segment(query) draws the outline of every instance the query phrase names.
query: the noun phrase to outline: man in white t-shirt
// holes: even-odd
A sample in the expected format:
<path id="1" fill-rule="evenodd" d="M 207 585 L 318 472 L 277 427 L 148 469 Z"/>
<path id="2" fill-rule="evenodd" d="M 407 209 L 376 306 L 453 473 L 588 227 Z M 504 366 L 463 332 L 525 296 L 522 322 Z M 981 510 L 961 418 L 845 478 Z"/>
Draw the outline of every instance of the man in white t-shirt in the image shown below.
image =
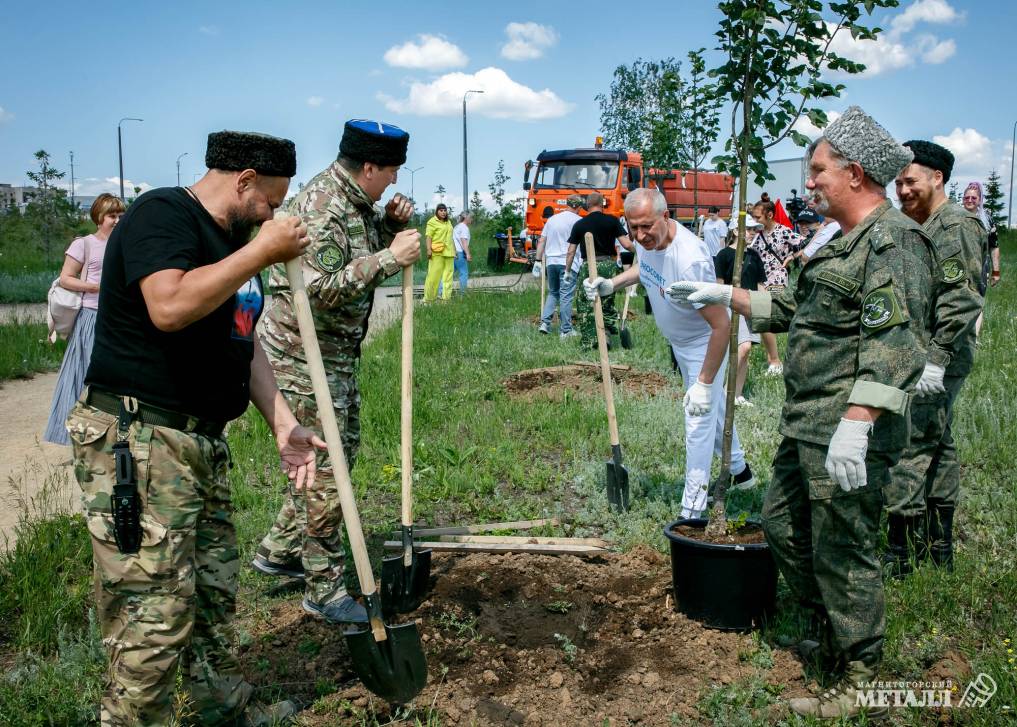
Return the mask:
<path id="1" fill-rule="evenodd" d="M 647 291 L 656 325 L 671 345 L 687 389 L 684 399 L 686 459 L 685 485 L 680 516 L 690 518 L 703 517 L 707 508 L 707 492 L 713 453 L 721 454 L 725 407 L 724 376 L 730 329 L 730 314 L 722 305 L 698 306 L 673 301 L 664 293 L 672 282 L 686 278 L 715 283 L 713 258 L 703 241 L 668 216 L 665 198 L 657 190 L 642 188 L 630 192 L 625 201 L 625 213 L 630 233 L 636 244 L 637 262 L 633 267 L 611 279 L 598 278 L 583 283 L 587 297 L 612 295 L 617 289 L 641 282 Z M 731 466 L 735 488 L 746 490 L 755 484 L 735 430 L 732 443 Z"/>
<path id="2" fill-rule="evenodd" d="M 719 208 L 715 206 L 711 206 L 708 211 L 709 213 L 708 217 L 702 226 L 702 237 L 708 248 L 711 256 L 715 256 L 718 252 L 724 248 L 728 229 L 727 223 L 719 217 Z"/>
<path id="3" fill-rule="evenodd" d="M 465 293 L 467 289 L 469 276 L 469 263 L 472 259 L 469 246 L 471 238 L 469 226 L 472 222 L 472 213 L 464 212 L 459 214 L 458 223 L 454 228 L 452 234 L 455 250 L 454 271 L 458 274 L 460 294 Z"/>
<path id="4" fill-rule="evenodd" d="M 573 264 L 572 276 L 567 280 L 565 274 L 566 258 L 569 245 L 568 241 L 573 227 L 581 218 L 575 211 L 583 206 L 583 199 L 577 195 L 571 195 L 566 202 L 568 209 L 563 210 L 547 219 L 537 245 L 536 258 L 546 264 L 547 294 L 538 331 L 543 334 L 549 334 L 555 309 L 558 308 L 560 325 L 560 337 L 565 338 L 577 335 L 572 326 L 572 302 L 578 273 L 582 260 L 580 255 L 576 255 Z M 534 265 L 534 275 L 539 277 L 541 262 Z"/>

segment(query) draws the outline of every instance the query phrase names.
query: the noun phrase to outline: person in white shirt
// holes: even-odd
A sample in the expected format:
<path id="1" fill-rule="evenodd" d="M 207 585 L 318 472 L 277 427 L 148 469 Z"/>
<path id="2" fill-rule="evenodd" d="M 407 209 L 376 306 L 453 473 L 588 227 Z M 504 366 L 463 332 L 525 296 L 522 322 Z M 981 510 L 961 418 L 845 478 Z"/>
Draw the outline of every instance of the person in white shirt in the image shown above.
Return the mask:
<path id="1" fill-rule="evenodd" d="M 583 206 L 583 198 L 577 195 L 571 195 L 566 202 L 567 208 L 547 219 L 537 245 L 536 254 L 537 262 L 534 267 L 534 275 L 539 278 L 542 259 L 546 263 L 547 295 L 541 315 L 541 322 L 538 329 L 541 334 L 549 334 L 555 309 L 558 308 L 560 337 L 565 338 L 577 335 L 572 326 L 572 303 L 578 271 L 582 261 L 581 256 L 577 254 L 573 262 L 572 276 L 566 276 L 566 258 L 569 246 L 568 241 L 573 227 L 581 218 L 575 211 Z"/>
<path id="2" fill-rule="evenodd" d="M 471 238 L 469 227 L 473 222 L 472 213 L 464 212 L 459 214 L 458 223 L 454 228 L 452 234 L 455 250 L 454 270 L 458 274 L 460 294 L 466 293 L 469 276 L 469 264 L 472 259 L 469 246 Z"/>
<path id="3" fill-rule="evenodd" d="M 715 282 L 713 258 L 703 241 L 668 216 L 665 198 L 656 189 L 640 188 L 629 193 L 625 201 L 625 213 L 630 233 L 636 244 L 637 261 L 633 267 L 609 280 L 599 277 L 583 283 L 587 298 L 611 295 L 620 288 L 642 282 L 652 307 L 655 323 L 670 344 L 687 388 L 684 398 L 686 462 L 685 484 L 682 496 L 681 518 L 699 518 L 705 515 L 712 456 L 721 452 L 726 401 L 724 383 L 730 328 L 730 314 L 720 305 L 698 306 L 671 300 L 664 292 L 673 281 L 687 279 Z M 735 430 L 733 434 L 731 457 L 732 486 L 738 489 L 750 489 L 755 483 Z"/>
<path id="4" fill-rule="evenodd" d="M 706 243 L 711 255 L 714 256 L 725 247 L 725 242 L 728 230 L 728 225 L 719 216 L 719 208 L 715 206 L 711 206 L 708 211 L 709 213 L 708 217 L 702 226 L 702 238 Z"/>

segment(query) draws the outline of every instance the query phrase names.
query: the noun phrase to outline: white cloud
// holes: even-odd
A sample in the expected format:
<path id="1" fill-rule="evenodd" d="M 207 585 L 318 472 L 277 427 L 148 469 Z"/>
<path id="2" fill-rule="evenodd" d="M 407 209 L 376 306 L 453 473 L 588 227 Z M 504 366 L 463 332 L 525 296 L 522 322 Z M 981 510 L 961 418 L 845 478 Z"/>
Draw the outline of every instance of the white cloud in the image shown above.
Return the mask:
<path id="1" fill-rule="evenodd" d="M 508 40 L 501 48 L 502 57 L 512 60 L 532 60 L 542 57 L 546 50 L 557 43 L 559 36 L 553 27 L 543 25 L 533 22 L 510 22 L 505 29 Z"/>
<path id="2" fill-rule="evenodd" d="M 4 123 L 12 121 L 16 116 L 2 107 L 0 107 L 0 123 Z"/>
<path id="3" fill-rule="evenodd" d="M 213 25 L 203 25 L 198 27 L 198 31 L 202 34 L 210 36 L 215 36 L 219 35 L 219 30 L 217 26 Z"/>
<path id="4" fill-rule="evenodd" d="M 119 177 L 114 176 L 105 178 L 88 177 L 75 179 L 75 187 L 74 191 L 76 196 L 96 196 L 105 192 L 119 196 Z M 137 182 L 124 178 L 124 185 L 125 196 L 134 197 L 134 186 L 140 187 L 142 193 L 153 189 L 153 185 L 143 181 Z M 69 176 L 54 185 L 65 190 L 70 194 L 70 183 Z M 182 184 L 187 182 L 182 179 Z"/>
<path id="5" fill-rule="evenodd" d="M 419 34 L 418 42 L 408 41 L 401 45 L 394 46 L 384 53 L 384 60 L 388 65 L 397 67 L 428 70 L 434 71 L 448 68 L 461 67 L 467 64 L 468 58 L 459 47 L 439 36 L 427 34 Z"/>
<path id="6" fill-rule="evenodd" d="M 324 98 L 320 96 L 309 96 L 306 101 L 307 105 L 313 108 L 321 106 L 324 100 Z"/>
<path id="7" fill-rule="evenodd" d="M 573 109 L 573 104 L 565 101 L 549 89 L 535 90 L 513 80 L 500 68 L 488 67 L 471 74 L 457 72 L 446 74 L 429 83 L 412 82 L 407 97 L 399 99 L 382 94 L 377 95 L 389 111 L 427 116 L 453 115 L 461 113 L 463 95 L 467 90 L 476 89 L 485 93 L 470 96 L 469 109 L 471 114 L 478 114 L 494 118 L 509 118 L 526 121 L 561 117 Z"/>
<path id="8" fill-rule="evenodd" d="M 956 42 L 952 39 L 948 39 L 944 41 L 940 41 L 935 36 L 929 35 L 920 36 L 916 47 L 921 51 L 923 61 L 929 64 L 940 64 L 944 62 L 954 55 L 956 51 Z"/>
<path id="9" fill-rule="evenodd" d="M 914 64 L 914 52 L 902 42 L 887 34 L 880 34 L 876 40 L 854 39 L 848 31 L 840 30 L 830 45 L 831 50 L 841 56 L 862 64 L 866 67 L 860 76 L 874 76 L 888 71 L 897 70 Z M 845 75 L 838 72 L 832 75 Z"/>
<path id="10" fill-rule="evenodd" d="M 812 123 L 808 116 L 803 115 L 793 124 L 792 128 L 814 140 L 822 136 L 823 130 Z M 841 113 L 836 111 L 827 111 L 828 124 L 833 122 L 841 116 Z"/>
<path id="11" fill-rule="evenodd" d="M 952 130 L 949 134 L 933 136 L 933 141 L 950 150 L 955 155 L 955 168 L 962 170 L 974 170 L 988 167 L 996 161 L 991 140 L 973 128 L 962 129 L 958 127 Z"/>
<path id="12" fill-rule="evenodd" d="M 913 29 L 920 22 L 938 24 L 952 23 L 963 19 L 964 15 L 955 10 L 946 0 L 916 0 L 892 20 L 890 26 L 892 32 L 905 33 Z"/>

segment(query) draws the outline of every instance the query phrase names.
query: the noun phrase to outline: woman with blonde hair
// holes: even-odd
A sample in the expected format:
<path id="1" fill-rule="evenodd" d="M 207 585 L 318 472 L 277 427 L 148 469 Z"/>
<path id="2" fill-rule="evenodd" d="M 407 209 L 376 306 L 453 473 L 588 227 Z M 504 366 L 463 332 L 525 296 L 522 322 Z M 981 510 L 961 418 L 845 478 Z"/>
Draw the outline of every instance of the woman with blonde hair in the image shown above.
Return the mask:
<path id="1" fill-rule="evenodd" d="M 125 209 L 123 203 L 112 194 L 104 193 L 97 197 L 90 209 L 90 216 L 97 228 L 95 233 L 73 240 L 66 252 L 59 280 L 60 287 L 82 293 L 82 303 L 69 338 L 52 401 L 50 415 L 44 434 L 45 441 L 57 444 L 71 444 L 64 422 L 81 392 L 92 352 L 104 253 L 109 236 Z"/>

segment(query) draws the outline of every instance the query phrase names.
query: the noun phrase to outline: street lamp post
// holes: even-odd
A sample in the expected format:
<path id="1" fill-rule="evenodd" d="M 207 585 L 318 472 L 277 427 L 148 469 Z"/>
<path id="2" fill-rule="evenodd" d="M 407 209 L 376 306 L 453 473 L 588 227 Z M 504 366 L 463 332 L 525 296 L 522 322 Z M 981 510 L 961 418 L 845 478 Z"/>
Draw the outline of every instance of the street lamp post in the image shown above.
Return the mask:
<path id="1" fill-rule="evenodd" d="M 180 187 L 180 177 L 181 159 L 189 153 L 185 152 L 178 156 L 176 162 L 177 182 L 177 186 Z"/>
<path id="2" fill-rule="evenodd" d="M 423 166 L 414 169 L 406 168 L 406 171 L 411 174 L 411 193 L 410 197 L 415 205 L 414 182 L 414 176 L 416 172 L 424 168 Z"/>
<path id="3" fill-rule="evenodd" d="M 1011 149 L 1011 165 L 1009 191 L 1008 211 L 1007 220 L 1007 230 L 1011 229 L 1011 225 L 1013 197 L 1014 163 L 1014 157 L 1017 156 L 1017 121 L 1015 121 L 1013 129 Z"/>
<path id="4" fill-rule="evenodd" d="M 133 121 L 142 122 L 144 119 L 129 117 L 123 117 L 118 123 L 118 150 L 119 170 L 120 196 L 121 202 L 125 202 L 124 187 L 123 178 L 124 180 L 122 149 L 122 137 L 121 126 L 124 121 Z"/>
<path id="5" fill-rule="evenodd" d="M 467 127 L 466 104 L 467 97 L 471 93 L 484 93 L 484 90 L 467 90 L 463 96 L 463 188 L 464 192 L 463 199 L 463 211 L 468 210 L 469 206 L 468 178 L 467 143 Z"/>
<path id="6" fill-rule="evenodd" d="M 74 152 L 70 150 L 70 160 L 71 182 L 71 202 L 72 208 L 77 213 L 77 206 L 75 202 L 75 185 L 74 162 Z"/>

